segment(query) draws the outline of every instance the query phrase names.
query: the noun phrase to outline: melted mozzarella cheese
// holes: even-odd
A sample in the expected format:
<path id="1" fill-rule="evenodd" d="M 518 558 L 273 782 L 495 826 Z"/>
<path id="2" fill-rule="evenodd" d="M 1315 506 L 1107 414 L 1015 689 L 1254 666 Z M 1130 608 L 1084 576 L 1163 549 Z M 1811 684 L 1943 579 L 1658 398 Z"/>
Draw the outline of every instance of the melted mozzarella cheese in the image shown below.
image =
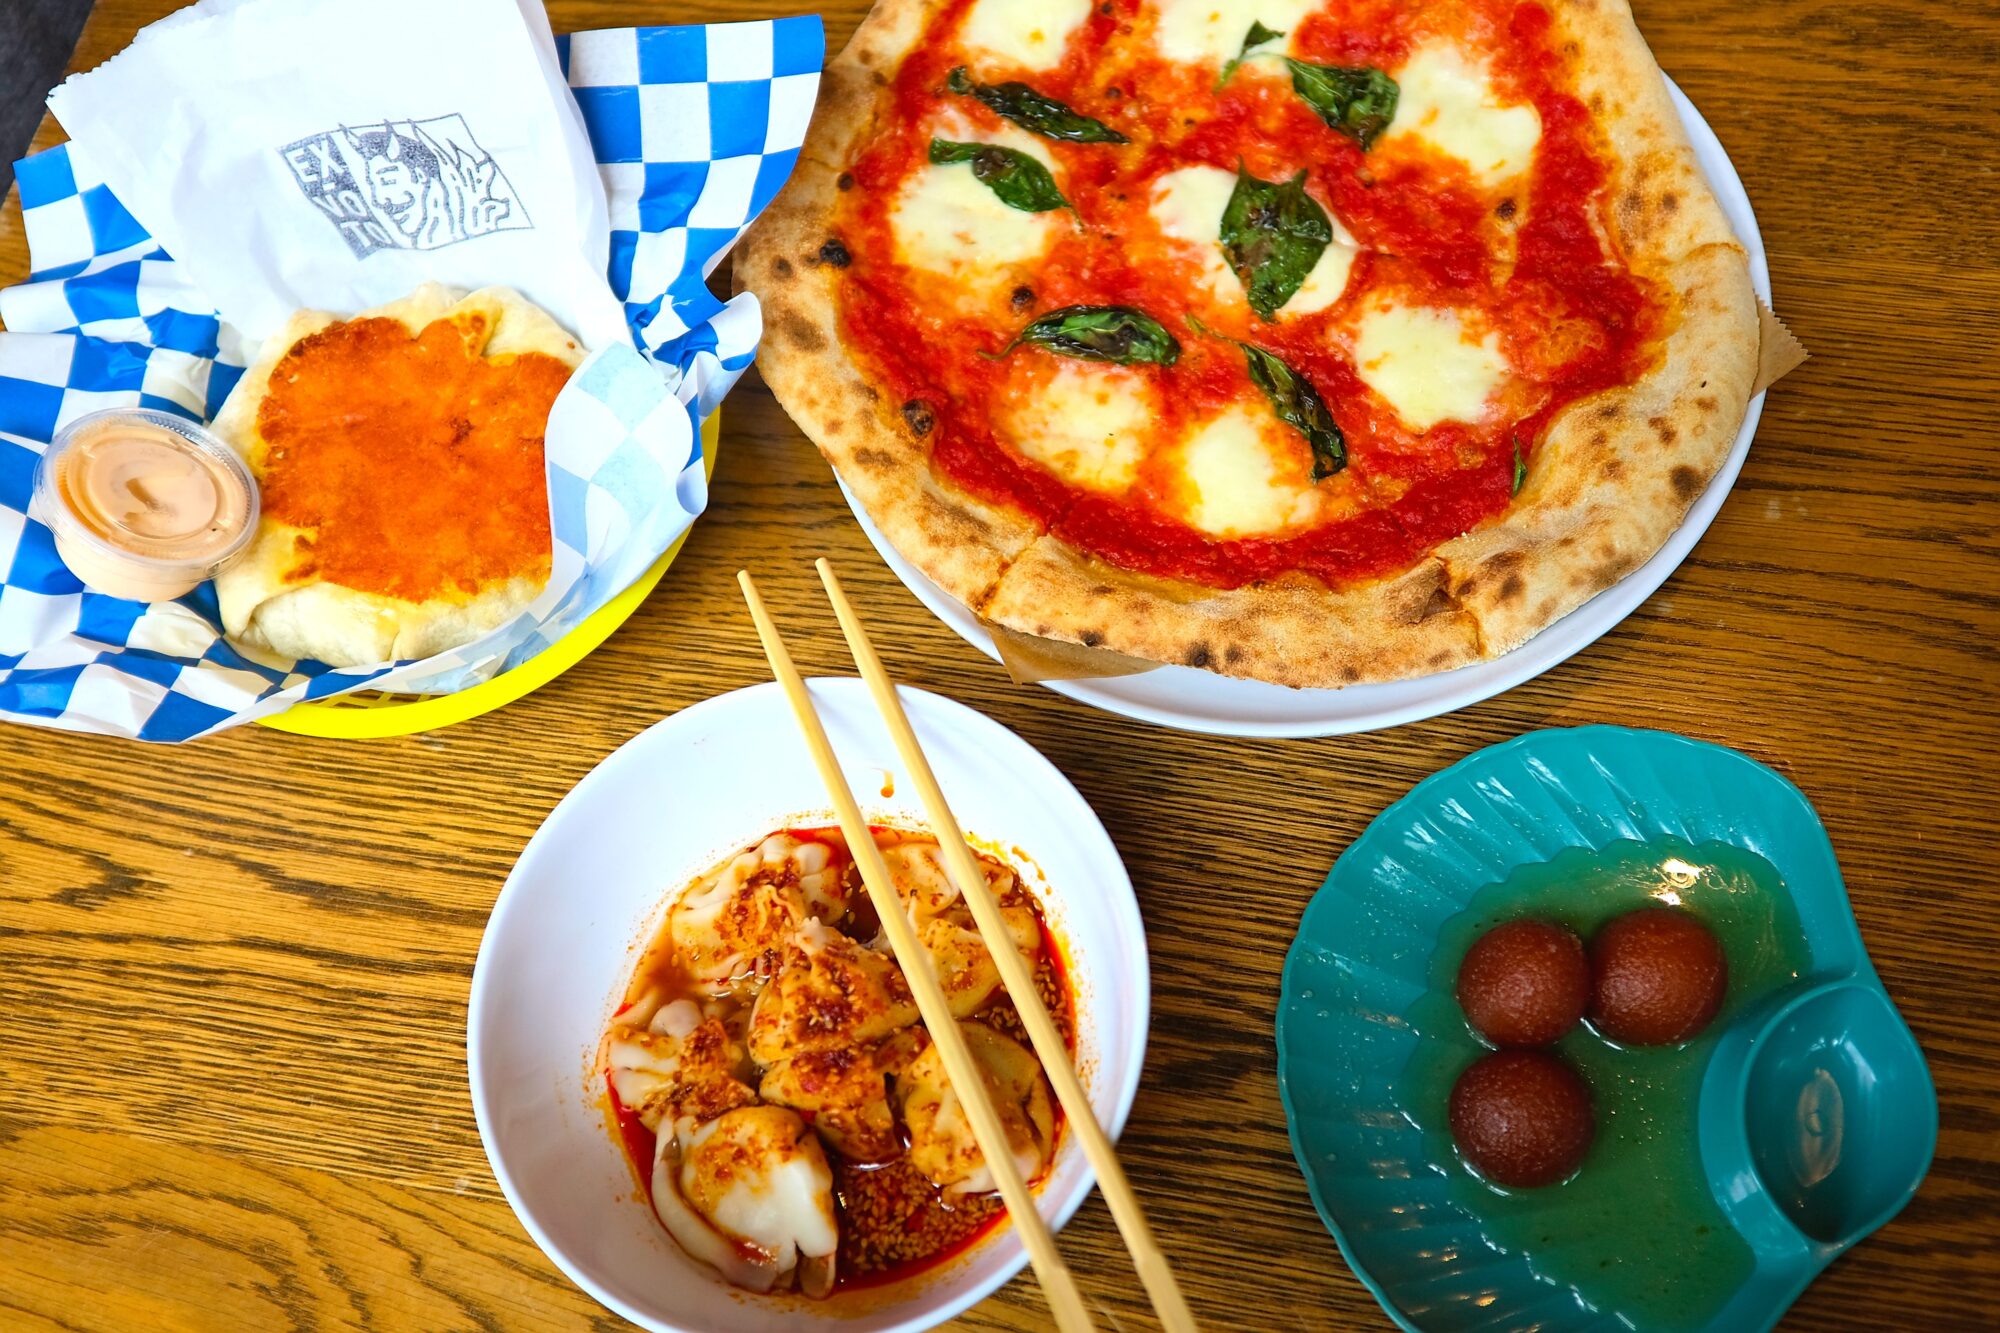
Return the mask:
<path id="1" fill-rule="evenodd" d="M 1074 484 L 1099 491 L 1122 492 L 1130 486 L 1145 455 L 1145 437 L 1155 413 L 1152 392 L 1144 379 L 1130 370 L 1114 367 L 1088 367 L 1064 364 L 1047 384 L 1027 395 L 1009 411 L 1005 425 L 1011 442 L 1023 453 Z"/>
<path id="2" fill-rule="evenodd" d="M 1213 166 L 1196 165 L 1168 172 L 1155 180 L 1150 213 L 1164 236 L 1195 248 L 1201 254 L 1203 279 L 1218 296 L 1242 296 L 1240 283 L 1220 247 L 1221 222 L 1236 183 L 1236 174 Z M 1280 316 L 1311 314 L 1332 305 L 1343 294 L 1359 245 L 1346 228 L 1329 212 L 1333 238 L 1291 299 L 1280 309 Z"/>
<path id="3" fill-rule="evenodd" d="M 1510 371 L 1494 332 L 1476 340 L 1469 338 L 1458 316 L 1450 311 L 1395 306 L 1384 303 L 1365 312 L 1358 325 L 1354 353 L 1359 377 L 1388 403 L 1410 428 L 1421 432 L 1444 420 L 1474 421 L 1482 414 L 1485 404 Z"/>
<path id="4" fill-rule="evenodd" d="M 924 165 L 908 180 L 891 210 L 890 222 L 900 263 L 984 287 L 1010 267 L 1036 260 L 1049 247 L 1066 212 L 1028 213 L 1004 204 L 987 185 L 977 180 L 968 164 Z"/>
<path id="5" fill-rule="evenodd" d="M 977 0 L 961 30 L 961 38 L 967 46 L 1032 70 L 1047 70 L 1060 63 L 1068 38 L 1089 15 L 1094 0 Z"/>
<path id="6" fill-rule="evenodd" d="M 1239 405 L 1204 423 L 1181 445 L 1181 474 L 1187 484 L 1179 506 L 1190 525 L 1215 536 L 1230 537 L 1262 534 L 1302 522 L 1311 516 L 1316 499 L 1295 455 L 1304 447 L 1294 431 L 1288 441 L 1279 432 L 1288 430 L 1268 412 Z"/>
<path id="7" fill-rule="evenodd" d="M 1155 180 L 1150 212 L 1164 236 L 1196 248 L 1202 259 L 1204 280 L 1219 294 L 1225 294 L 1239 285 L 1220 248 L 1221 221 L 1236 183 L 1236 174 L 1213 166 L 1195 165 L 1168 172 Z"/>
<path id="8" fill-rule="evenodd" d="M 1154 41 L 1161 54 L 1170 60 L 1194 63 L 1209 62 L 1220 64 L 1237 56 L 1252 25 L 1258 23 L 1287 35 L 1305 17 L 1320 8 L 1324 0 L 1155 0 L 1156 23 Z"/>
<path id="9" fill-rule="evenodd" d="M 1444 153 L 1465 162 L 1480 183 L 1491 187 L 1529 167 L 1542 130 L 1538 114 L 1530 105 L 1502 105 L 1484 70 L 1451 45 L 1431 45 L 1418 50 L 1395 75 L 1399 86 L 1398 108 L 1385 137 L 1413 135 Z"/>

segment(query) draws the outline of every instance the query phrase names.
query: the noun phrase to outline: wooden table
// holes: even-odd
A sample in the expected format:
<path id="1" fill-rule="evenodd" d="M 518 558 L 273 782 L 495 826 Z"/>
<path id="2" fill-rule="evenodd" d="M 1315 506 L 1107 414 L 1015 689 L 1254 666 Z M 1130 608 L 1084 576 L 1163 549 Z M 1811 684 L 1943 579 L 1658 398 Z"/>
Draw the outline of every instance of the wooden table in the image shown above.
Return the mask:
<path id="1" fill-rule="evenodd" d="M 373 743 L 316 742 L 250 727 L 177 751 L 15 727 L 0 740 L 0 1329 L 576 1329 L 620 1326 L 542 1258 L 502 1201 L 475 1134 L 461 1056 L 468 977 L 487 910 L 514 858 L 545 813 L 595 762 L 664 713 L 767 676 L 731 580 L 747 564 L 781 605 L 817 603 L 808 557 L 832 554 L 900 676 L 978 706 L 1027 737 L 1072 777 L 1115 834 L 1149 923 L 1155 983 L 1152 1047 L 1123 1148 L 1132 1174 L 1210 1330 L 1387 1327 L 1315 1218 L 1286 1142 L 1270 1038 L 1281 960 L 1299 915 L 1335 855 L 1413 782 L 1473 750 L 1538 727 L 1603 722 L 1670 728 L 1738 747 L 1793 777 L 1826 817 L 1877 965 L 1930 1056 L 1944 1121 L 1934 1168 L 1914 1204 L 1808 1290 L 1784 1327 L 1803 1330 L 1988 1327 L 2000 1299 L 2000 918 L 2000 827 L 1993 810 L 2000 620 L 2000 406 L 2000 210 L 1995 210 L 2000 11 L 1941 0 L 1644 1 L 1640 18 L 1664 65 L 1707 113 L 1748 183 L 1766 235 L 1779 308 L 1815 356 L 1773 392 L 1748 464 L 1714 528 L 1663 591 L 1596 646 L 1531 684 L 1457 715 L 1374 735 L 1300 742 L 1222 741 L 1137 725 L 1020 687 L 932 620 L 868 550 L 818 458 L 752 375 L 732 397 L 712 506 L 665 584 L 598 654 L 519 705 L 437 734 Z M 1152 1327 L 1101 1203 L 1092 1200 L 1062 1240 L 1105 1327 Z M 769 0 L 583 4 L 552 3 L 557 29 L 769 14 Z M 102 0 L 75 55 L 77 69 L 101 62 L 173 0 Z M 1048 1328 L 1041 1295 L 1023 1278 L 960 1321 L 965 1329 Z M 805 669 L 848 670 L 828 633 L 794 636 Z M 18 210 L 0 225 L 0 280 L 26 273 Z M 863 5 L 837 0 L 828 36 L 844 41 Z"/>

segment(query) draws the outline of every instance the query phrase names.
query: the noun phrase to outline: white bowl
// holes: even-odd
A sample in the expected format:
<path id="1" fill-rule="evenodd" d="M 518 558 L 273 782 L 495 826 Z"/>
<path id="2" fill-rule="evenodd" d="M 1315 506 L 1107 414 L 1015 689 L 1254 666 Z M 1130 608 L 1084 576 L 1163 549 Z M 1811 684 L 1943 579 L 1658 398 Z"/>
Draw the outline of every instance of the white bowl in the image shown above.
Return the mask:
<path id="1" fill-rule="evenodd" d="M 671 895 L 726 854 L 786 825 L 835 822 L 782 693 L 769 683 L 711 699 L 656 724 L 604 760 L 554 809 L 517 861 L 490 917 L 473 977 L 468 1018 L 468 1069 L 478 1128 L 499 1184 L 531 1237 L 576 1284 L 620 1315 L 661 1333 L 778 1333 L 818 1321 L 858 1333 L 931 1329 L 988 1295 L 1024 1266 L 1026 1253 L 1011 1228 L 910 1282 L 813 1301 L 800 1296 L 758 1297 L 734 1288 L 679 1249 L 656 1220 L 603 1114 L 596 1050 L 641 946 L 655 931 Z M 1102 824 L 1063 775 L 1011 731 L 956 702 L 906 687 L 901 697 L 961 826 L 977 842 L 996 843 L 1021 870 L 1068 952 L 1077 1008 L 1078 1067 L 1100 1121 L 1115 1136 L 1122 1128 L 1141 1077 L 1151 990 L 1145 937 L 1128 876 Z M 853 788 L 869 816 L 922 823 L 911 785 L 860 680 L 832 678 L 808 684 Z M 1092 1189 L 1093 1177 L 1070 1133 L 1039 1196 L 1043 1215 L 1060 1227 Z"/>

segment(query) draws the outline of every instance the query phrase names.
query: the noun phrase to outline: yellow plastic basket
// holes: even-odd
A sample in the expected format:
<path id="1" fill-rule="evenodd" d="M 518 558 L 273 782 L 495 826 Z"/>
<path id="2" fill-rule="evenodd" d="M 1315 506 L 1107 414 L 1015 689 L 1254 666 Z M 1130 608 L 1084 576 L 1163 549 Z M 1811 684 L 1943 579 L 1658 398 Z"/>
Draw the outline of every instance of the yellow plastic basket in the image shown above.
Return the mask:
<path id="1" fill-rule="evenodd" d="M 622 624 L 654 588 L 685 542 L 685 534 L 630 586 L 538 655 L 486 682 L 452 694 L 431 696 L 362 691 L 297 704 L 282 714 L 260 720 L 261 725 L 301 735 L 353 739 L 385 738 L 433 730 L 474 718 L 522 698 L 582 660 Z M 705 470 L 712 479 L 718 450 L 720 409 L 705 421 L 702 432 Z"/>

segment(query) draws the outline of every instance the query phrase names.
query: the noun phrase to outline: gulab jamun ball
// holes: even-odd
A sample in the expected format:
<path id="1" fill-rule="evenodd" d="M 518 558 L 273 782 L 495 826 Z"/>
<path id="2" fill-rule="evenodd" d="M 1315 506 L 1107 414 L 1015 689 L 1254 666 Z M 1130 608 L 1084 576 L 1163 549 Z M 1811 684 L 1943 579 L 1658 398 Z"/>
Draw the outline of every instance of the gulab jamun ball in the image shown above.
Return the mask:
<path id="1" fill-rule="evenodd" d="M 1660 907 L 1639 909 L 1616 918 L 1601 928 L 1591 942 L 1592 995 L 1587 1017 L 1604 1037 L 1625 1045 L 1665 1045 L 1686 1042 L 1699 1034 L 1718 1014 L 1727 992 L 1727 962 L 1721 945 L 1709 928 L 1686 910 Z"/>
<path id="2" fill-rule="evenodd" d="M 1595 1137 L 1594 1107 L 1587 1084 L 1568 1064 L 1541 1050 L 1503 1050 L 1483 1056 L 1461 1074 L 1449 1098 L 1449 1125 L 1460 1152 L 1470 1166 L 1489 1181 L 1509 1188 L 1536 1188 L 1564 1181 L 1579 1169 Z"/>
<path id="3" fill-rule="evenodd" d="M 1466 953 L 1457 975 L 1457 1000 L 1474 1030 L 1499 1047 L 1541 1046 L 1555 1042 L 1582 1019 L 1591 994 L 1591 973 L 1582 942 L 1569 930 L 1545 921 L 1526 919 L 1501 924 L 1483 934 Z"/>

